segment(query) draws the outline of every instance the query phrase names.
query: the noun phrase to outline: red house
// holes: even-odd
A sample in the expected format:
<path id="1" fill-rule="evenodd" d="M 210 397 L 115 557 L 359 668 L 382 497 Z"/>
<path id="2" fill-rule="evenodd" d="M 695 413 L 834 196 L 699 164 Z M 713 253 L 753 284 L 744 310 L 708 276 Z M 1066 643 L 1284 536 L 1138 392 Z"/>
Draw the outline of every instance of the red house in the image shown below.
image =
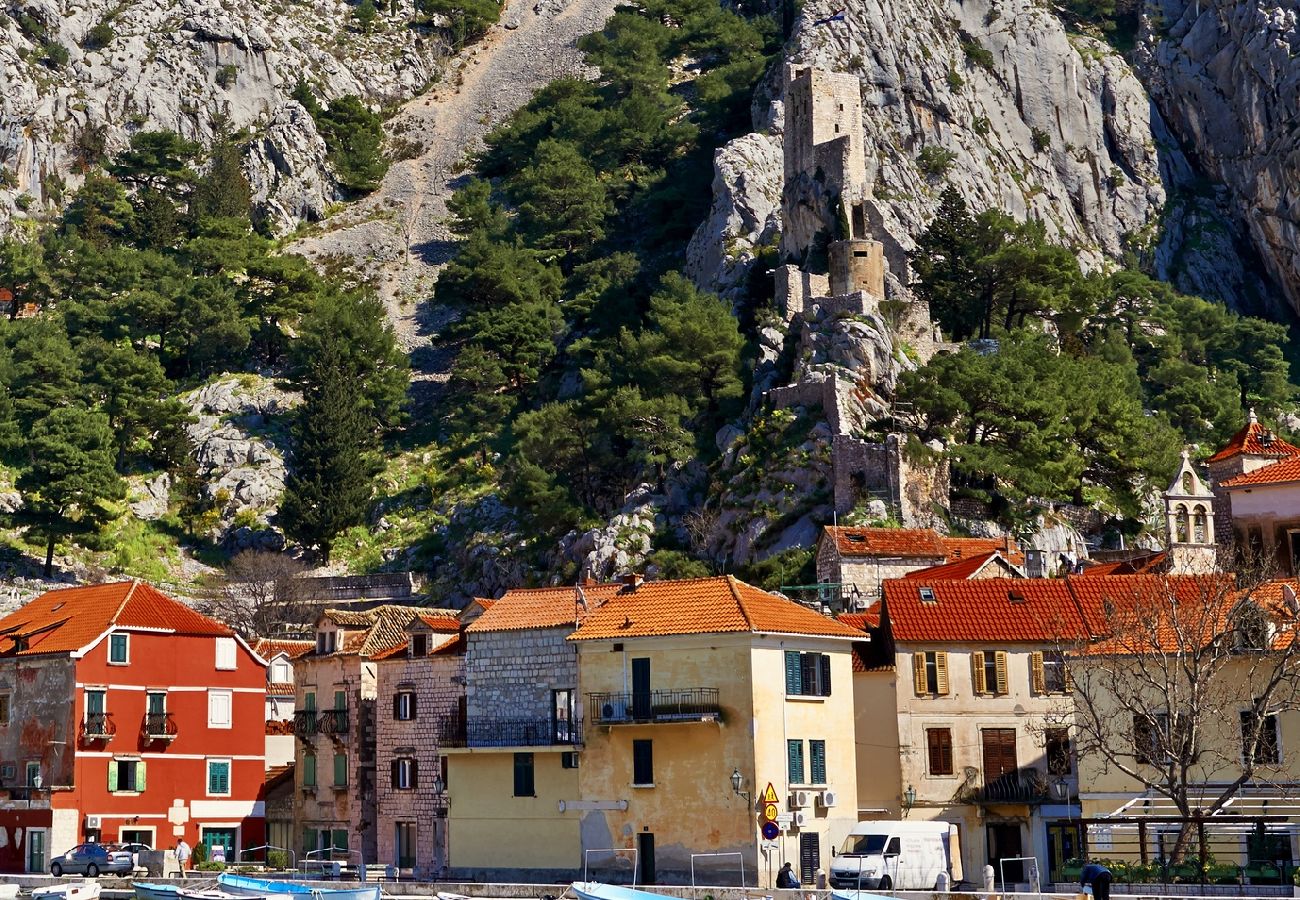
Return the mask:
<path id="1" fill-rule="evenodd" d="M 230 628 L 138 581 L 50 591 L 0 620 L 0 872 L 48 871 L 50 859 L 84 840 L 143 842 L 153 847 L 170 848 L 181 835 L 191 844 L 222 845 L 230 861 L 244 848 L 264 844 L 264 728 L 266 665 Z"/>

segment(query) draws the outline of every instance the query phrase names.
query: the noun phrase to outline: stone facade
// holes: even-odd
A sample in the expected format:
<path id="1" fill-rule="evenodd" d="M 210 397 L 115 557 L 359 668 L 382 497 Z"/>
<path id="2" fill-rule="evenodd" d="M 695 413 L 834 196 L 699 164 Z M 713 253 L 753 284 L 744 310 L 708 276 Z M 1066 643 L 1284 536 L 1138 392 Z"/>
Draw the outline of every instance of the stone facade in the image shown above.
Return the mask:
<path id="1" fill-rule="evenodd" d="M 566 627 L 469 633 L 465 667 L 467 718 L 469 724 L 498 722 L 506 719 L 524 722 L 550 722 L 556 689 L 573 691 L 575 699 L 578 686 L 577 650 L 565 640 L 574 627 Z"/>

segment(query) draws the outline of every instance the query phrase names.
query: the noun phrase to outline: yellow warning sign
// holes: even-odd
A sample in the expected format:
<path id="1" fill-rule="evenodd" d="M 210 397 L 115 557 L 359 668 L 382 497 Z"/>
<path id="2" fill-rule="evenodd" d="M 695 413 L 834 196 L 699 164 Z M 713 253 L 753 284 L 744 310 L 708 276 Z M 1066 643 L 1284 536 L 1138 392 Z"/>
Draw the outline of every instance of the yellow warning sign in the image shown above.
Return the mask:
<path id="1" fill-rule="evenodd" d="M 765 804 L 774 804 L 779 802 L 779 798 L 775 789 L 773 783 L 769 782 L 762 796 L 762 802 Z"/>
<path id="2" fill-rule="evenodd" d="M 765 803 L 763 809 L 763 817 L 765 821 L 775 821 L 779 812 L 778 804 L 773 803 Z"/>

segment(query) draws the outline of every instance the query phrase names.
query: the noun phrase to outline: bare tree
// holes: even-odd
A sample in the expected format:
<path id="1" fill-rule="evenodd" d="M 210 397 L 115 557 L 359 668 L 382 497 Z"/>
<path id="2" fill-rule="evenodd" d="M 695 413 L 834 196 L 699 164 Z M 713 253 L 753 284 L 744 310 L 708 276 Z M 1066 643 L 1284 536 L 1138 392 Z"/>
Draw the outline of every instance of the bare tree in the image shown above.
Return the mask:
<path id="1" fill-rule="evenodd" d="M 203 612 L 226 623 L 247 639 L 278 636 L 310 630 L 323 604 L 313 588 L 313 579 L 306 577 L 308 566 L 285 554 L 266 551 L 246 550 L 232 558 L 201 607 Z"/>
<path id="2" fill-rule="evenodd" d="M 1069 717 L 1080 759 L 1095 765 L 1100 773 L 1120 772 L 1142 789 L 1167 798 L 1185 820 L 1171 859 L 1180 862 L 1199 821 L 1223 808 L 1249 784 L 1292 780 L 1281 775 L 1277 743 L 1279 715 L 1300 708 L 1300 643 L 1295 639 L 1300 610 L 1293 591 L 1279 582 L 1257 580 L 1245 587 L 1226 574 L 1200 577 L 1142 576 L 1109 579 L 1105 593 L 1088 586 L 1088 579 L 1071 579 L 1071 589 L 1087 619 L 1090 637 L 1064 649 L 1066 673 L 1072 684 L 1073 702 Z"/>

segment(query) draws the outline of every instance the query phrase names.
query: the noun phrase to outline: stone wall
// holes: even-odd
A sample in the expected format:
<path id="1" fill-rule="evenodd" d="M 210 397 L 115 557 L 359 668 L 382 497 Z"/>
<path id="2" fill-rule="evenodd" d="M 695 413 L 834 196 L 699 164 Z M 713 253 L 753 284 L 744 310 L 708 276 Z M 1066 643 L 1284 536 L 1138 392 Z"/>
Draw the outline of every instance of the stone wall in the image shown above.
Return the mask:
<path id="1" fill-rule="evenodd" d="M 578 691 L 577 649 L 564 639 L 574 630 L 572 625 L 553 628 L 536 628 L 513 631 L 469 633 L 465 668 L 467 707 L 467 718 L 471 725 L 508 719 L 519 721 L 550 721 L 553 690 L 571 690 Z"/>
<path id="2" fill-rule="evenodd" d="M 899 434 L 888 434 L 884 443 L 871 443 L 843 434 L 834 437 L 832 452 L 835 511 L 842 516 L 865 501 L 880 499 L 904 527 L 943 527 L 935 506 L 946 506 L 949 492 L 949 470 L 946 458 L 940 457 L 932 463 L 909 461 L 903 449 L 908 436 Z"/>
<path id="3" fill-rule="evenodd" d="M 8 693 L 10 697 L 9 721 L 15 725 L 0 729 L 0 761 L 16 766 L 15 777 L 6 784 L 25 784 L 25 763 L 38 760 L 46 786 L 71 786 L 74 782 L 74 760 L 78 737 L 75 716 L 76 672 L 74 660 L 61 657 L 47 659 L 31 658 L 0 661 L 0 693 Z M 118 722 L 119 728 L 130 737 L 131 723 Z"/>

